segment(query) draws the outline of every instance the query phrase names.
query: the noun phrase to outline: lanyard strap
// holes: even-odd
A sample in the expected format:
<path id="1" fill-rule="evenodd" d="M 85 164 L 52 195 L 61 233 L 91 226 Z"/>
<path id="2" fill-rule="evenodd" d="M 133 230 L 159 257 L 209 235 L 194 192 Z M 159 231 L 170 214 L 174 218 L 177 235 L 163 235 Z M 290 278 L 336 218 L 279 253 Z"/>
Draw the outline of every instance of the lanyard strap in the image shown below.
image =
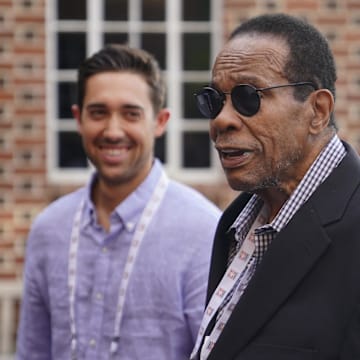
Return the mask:
<path id="1" fill-rule="evenodd" d="M 234 307 L 245 289 L 238 283 L 249 263 L 255 250 L 255 241 L 254 230 L 265 223 L 266 215 L 264 205 L 250 229 L 239 251 L 235 256 L 216 289 L 215 290 L 205 310 L 198 334 L 196 342 L 193 350 L 190 359 L 194 359 L 200 348 L 206 329 L 211 321 L 217 313 L 223 302 L 232 291 L 233 293 L 232 297 L 223 310 L 221 315 L 216 325 L 211 332 L 210 336 L 206 336 L 201 350 L 200 359 L 207 359 L 220 334 L 231 314 Z M 235 290 L 235 286 L 240 286 Z"/>
<path id="2" fill-rule="evenodd" d="M 151 221 L 162 200 L 168 185 L 168 179 L 164 171 L 162 174 L 155 188 L 151 197 L 143 211 L 131 242 L 120 285 L 115 321 L 114 332 L 110 348 L 110 352 L 112 356 L 117 352 L 120 335 L 120 327 L 122 318 L 126 292 L 128 287 L 129 280 L 133 270 L 134 263 L 147 228 Z M 75 294 L 77 278 L 77 261 L 78 249 L 80 238 L 80 222 L 85 202 L 84 198 L 80 203 L 74 218 L 73 228 L 72 229 L 69 255 L 68 278 L 70 313 L 71 343 L 72 360 L 76 359 L 77 338 L 75 316 Z"/>

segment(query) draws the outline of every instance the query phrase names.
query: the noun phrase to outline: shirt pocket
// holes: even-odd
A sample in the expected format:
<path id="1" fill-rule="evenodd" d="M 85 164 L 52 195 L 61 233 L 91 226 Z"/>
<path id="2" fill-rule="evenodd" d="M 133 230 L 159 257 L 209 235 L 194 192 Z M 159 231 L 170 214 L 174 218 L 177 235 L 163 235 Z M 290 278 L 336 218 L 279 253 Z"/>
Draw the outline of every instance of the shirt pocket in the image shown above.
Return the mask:
<path id="1" fill-rule="evenodd" d="M 53 344 L 53 354 L 57 354 L 56 359 L 70 359 L 71 337 L 70 303 L 67 271 L 63 273 L 51 274 L 49 282 L 49 288 L 50 310 L 52 332 Z M 89 301 L 90 293 L 90 286 L 88 282 L 84 283 L 83 279 L 78 278 L 75 296 L 75 316 L 78 321 L 76 324 L 78 335 L 82 334 L 86 331 L 84 325 L 86 323 L 86 319 L 83 313 L 90 306 L 86 306 L 86 302 Z M 84 336 L 79 336 L 77 340 L 77 354 L 79 359 L 85 359 L 86 344 Z"/>
<path id="2" fill-rule="evenodd" d="M 49 294 L 50 310 L 49 308 L 51 318 L 52 328 L 61 329 L 69 329 L 69 295 L 67 283 L 65 277 L 56 277 L 50 279 L 49 288 Z"/>

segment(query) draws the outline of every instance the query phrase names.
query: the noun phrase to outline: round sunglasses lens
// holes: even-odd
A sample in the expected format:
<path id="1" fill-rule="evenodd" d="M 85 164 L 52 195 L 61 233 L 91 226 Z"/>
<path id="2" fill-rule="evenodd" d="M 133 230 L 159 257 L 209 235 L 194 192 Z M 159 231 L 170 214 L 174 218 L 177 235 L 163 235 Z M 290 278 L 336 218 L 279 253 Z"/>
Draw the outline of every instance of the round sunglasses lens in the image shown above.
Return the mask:
<path id="1" fill-rule="evenodd" d="M 233 104 L 234 108 L 241 114 L 245 116 L 251 116 L 255 115 L 258 111 L 260 107 L 260 98 L 255 88 L 249 85 L 239 85 L 234 87 L 231 93 L 231 97 Z"/>
<path id="2" fill-rule="evenodd" d="M 205 88 L 195 95 L 196 99 L 196 103 L 199 110 L 204 117 L 209 118 L 215 118 L 221 110 L 223 102 L 220 94 L 214 89 L 209 87 L 210 88 Z"/>

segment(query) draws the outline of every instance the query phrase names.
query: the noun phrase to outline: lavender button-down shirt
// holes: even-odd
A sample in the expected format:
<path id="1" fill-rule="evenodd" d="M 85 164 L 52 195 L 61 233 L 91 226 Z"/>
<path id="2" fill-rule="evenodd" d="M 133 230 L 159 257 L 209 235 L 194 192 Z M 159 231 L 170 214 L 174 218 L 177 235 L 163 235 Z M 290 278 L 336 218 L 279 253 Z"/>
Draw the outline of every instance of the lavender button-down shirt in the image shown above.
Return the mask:
<path id="1" fill-rule="evenodd" d="M 42 212 L 34 223 L 28 239 L 24 280 L 24 295 L 22 305 L 17 347 L 17 360 L 71 360 L 70 345 L 71 341 L 68 281 L 68 258 L 70 237 L 74 215 L 81 199 L 85 197 L 86 204 L 82 216 L 80 231 L 81 236 L 78 252 L 77 284 L 75 299 L 75 318 L 78 338 L 77 359 L 98 360 L 110 359 L 110 343 L 113 335 L 119 287 L 130 243 L 142 211 L 149 199 L 162 170 L 161 164 L 156 161 L 150 174 L 145 181 L 116 208 L 111 217 L 111 230 L 107 233 L 98 224 L 94 207 L 90 199 L 90 185 L 57 200 Z M 124 315 L 121 323 L 119 349 L 114 359 L 129 360 L 186 360 L 190 355 L 203 314 L 210 256 L 214 232 L 220 214 L 219 210 L 197 192 L 171 180 L 163 200 L 147 230 L 130 279 L 125 302 Z"/>

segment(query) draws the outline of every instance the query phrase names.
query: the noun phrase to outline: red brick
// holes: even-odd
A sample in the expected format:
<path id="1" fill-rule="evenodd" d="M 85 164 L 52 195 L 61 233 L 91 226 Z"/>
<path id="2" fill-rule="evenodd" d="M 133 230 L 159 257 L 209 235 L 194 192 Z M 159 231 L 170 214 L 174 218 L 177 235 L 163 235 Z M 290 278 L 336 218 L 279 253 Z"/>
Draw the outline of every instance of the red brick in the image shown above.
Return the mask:
<path id="1" fill-rule="evenodd" d="M 290 11 L 306 10 L 307 11 L 314 11 L 318 10 L 320 5 L 318 1 L 316 0 L 289 0 L 285 2 L 285 8 Z"/>
<path id="2" fill-rule="evenodd" d="M 347 3 L 347 8 L 349 11 L 360 10 L 360 4 L 359 0 L 348 0 Z"/>
<path id="3" fill-rule="evenodd" d="M 337 26 L 341 26 L 345 25 L 348 21 L 347 17 L 344 15 L 338 16 L 340 15 L 331 15 L 331 17 L 330 14 L 327 16 L 320 16 L 316 19 L 319 26 L 328 25 Z"/>
<path id="4" fill-rule="evenodd" d="M 43 24 L 45 20 L 44 15 L 38 14 L 36 16 L 28 15 L 18 15 L 15 17 L 15 21 L 19 24 L 37 24 L 41 25 Z"/>

